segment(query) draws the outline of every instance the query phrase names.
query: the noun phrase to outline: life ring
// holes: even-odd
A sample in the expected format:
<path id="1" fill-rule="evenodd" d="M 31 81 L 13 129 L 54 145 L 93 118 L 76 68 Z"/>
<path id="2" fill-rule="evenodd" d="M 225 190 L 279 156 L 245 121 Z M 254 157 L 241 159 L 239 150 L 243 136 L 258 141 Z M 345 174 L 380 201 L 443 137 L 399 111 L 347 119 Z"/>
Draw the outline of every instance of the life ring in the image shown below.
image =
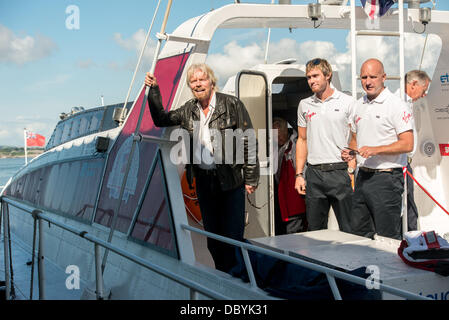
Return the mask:
<path id="1" fill-rule="evenodd" d="M 202 218 L 199 203 L 197 196 L 196 191 L 195 179 L 193 179 L 192 184 L 192 189 L 190 189 L 187 180 L 186 173 L 185 170 L 181 179 L 181 184 L 185 206 L 187 214 L 199 224 L 202 225 Z"/>

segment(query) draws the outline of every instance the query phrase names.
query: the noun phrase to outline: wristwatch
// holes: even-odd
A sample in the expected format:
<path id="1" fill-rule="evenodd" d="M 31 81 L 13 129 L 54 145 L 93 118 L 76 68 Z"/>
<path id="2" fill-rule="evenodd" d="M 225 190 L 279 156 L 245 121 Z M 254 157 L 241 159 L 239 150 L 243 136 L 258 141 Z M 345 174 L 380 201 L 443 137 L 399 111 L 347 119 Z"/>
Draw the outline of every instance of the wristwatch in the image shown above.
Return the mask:
<path id="1" fill-rule="evenodd" d="M 355 169 L 352 167 L 348 167 L 347 171 L 348 171 L 349 174 L 354 174 Z"/>
<path id="2" fill-rule="evenodd" d="M 304 177 L 303 174 L 304 173 L 297 173 L 295 176 L 295 178 L 300 177 Z"/>

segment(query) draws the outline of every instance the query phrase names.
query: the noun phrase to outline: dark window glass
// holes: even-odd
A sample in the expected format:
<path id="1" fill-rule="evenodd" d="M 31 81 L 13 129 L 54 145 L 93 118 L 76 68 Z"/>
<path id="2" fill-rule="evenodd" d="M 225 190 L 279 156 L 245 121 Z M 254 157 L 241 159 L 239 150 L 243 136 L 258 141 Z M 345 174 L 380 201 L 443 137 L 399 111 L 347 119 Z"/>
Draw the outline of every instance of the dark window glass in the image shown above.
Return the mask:
<path id="1" fill-rule="evenodd" d="M 73 119 L 72 119 L 65 121 L 64 124 L 61 140 L 61 143 L 65 143 L 66 141 L 70 140 L 70 136 Z"/>
<path id="2" fill-rule="evenodd" d="M 166 251 L 170 254 L 176 256 L 176 243 L 173 231 L 173 226 L 171 220 L 170 204 L 165 184 L 165 179 L 161 165 L 161 160 L 159 155 L 158 160 L 156 164 L 147 189 L 144 200 L 141 207 L 131 234 L 132 238 L 151 244 Z"/>

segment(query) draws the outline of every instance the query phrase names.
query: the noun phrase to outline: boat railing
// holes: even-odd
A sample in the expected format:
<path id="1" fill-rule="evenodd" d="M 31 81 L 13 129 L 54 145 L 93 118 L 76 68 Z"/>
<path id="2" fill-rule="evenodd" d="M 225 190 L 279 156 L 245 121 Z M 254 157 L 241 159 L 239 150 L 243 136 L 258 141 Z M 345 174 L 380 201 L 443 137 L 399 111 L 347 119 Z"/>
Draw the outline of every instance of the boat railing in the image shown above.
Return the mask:
<path id="1" fill-rule="evenodd" d="M 342 298 L 335 279 L 337 278 L 351 282 L 359 285 L 366 286 L 368 281 L 371 282 L 371 280 L 366 279 L 337 270 L 315 263 L 303 260 L 299 258 L 291 256 L 287 254 L 278 252 L 247 243 L 235 240 L 212 233 L 187 225 L 180 225 L 183 229 L 200 234 L 205 236 L 234 246 L 240 248 L 251 285 L 254 288 L 258 288 L 257 282 L 254 273 L 249 257 L 248 250 L 253 251 L 297 265 L 325 274 L 333 294 L 335 300 L 342 300 Z M 429 298 L 410 292 L 377 282 L 378 288 L 381 292 L 387 292 L 396 296 L 411 300 L 429 300 Z"/>
<path id="2" fill-rule="evenodd" d="M 26 206 L 6 197 L 1 198 L 3 219 L 5 266 L 6 297 L 10 298 L 10 270 L 6 263 L 10 260 L 9 241 L 9 205 L 31 214 L 38 224 L 39 239 L 38 248 L 39 299 L 45 299 L 44 241 L 43 223 L 44 221 L 70 232 L 94 244 L 96 284 L 96 291 L 97 299 L 104 299 L 105 295 L 100 251 L 101 247 L 117 254 L 145 268 L 157 273 L 190 289 L 190 297 L 194 299 L 198 298 L 198 293 L 213 299 L 228 300 L 228 297 L 208 288 L 181 275 L 172 272 L 118 247 L 97 237 L 90 235 L 87 231 L 81 230 L 53 218 L 48 214 L 36 209 L 32 209 Z M 241 250 L 251 286 L 255 291 L 259 289 L 250 260 L 248 251 L 253 251 L 266 255 L 325 274 L 335 299 L 342 300 L 336 281 L 336 277 L 365 287 L 369 280 L 318 264 L 304 260 L 271 250 L 218 235 L 183 224 L 182 229 L 200 234 L 237 247 Z M 413 300 L 429 300 L 429 298 L 383 284 L 378 282 L 378 290 L 389 293 L 402 298 Z"/>
<path id="3" fill-rule="evenodd" d="M 124 250 L 108 242 L 89 234 L 87 231 L 81 230 L 62 222 L 56 220 L 39 210 L 34 210 L 13 200 L 6 197 L 1 197 L 1 210 L 3 214 L 3 222 L 5 266 L 6 299 L 9 299 L 11 290 L 10 283 L 10 268 L 7 264 L 11 257 L 9 231 L 9 205 L 17 208 L 31 214 L 38 224 L 39 241 L 38 242 L 38 258 L 39 300 L 45 299 L 45 281 L 44 258 L 44 241 L 43 222 L 45 221 L 52 225 L 56 226 L 72 233 L 94 244 L 95 267 L 96 281 L 96 298 L 102 301 L 105 297 L 103 274 L 101 264 L 101 247 L 117 254 L 128 260 L 178 283 L 190 289 L 190 295 L 191 299 L 197 299 L 199 293 L 212 299 L 229 300 L 230 298 L 206 287 L 183 276 L 172 272 L 131 253 Z"/>

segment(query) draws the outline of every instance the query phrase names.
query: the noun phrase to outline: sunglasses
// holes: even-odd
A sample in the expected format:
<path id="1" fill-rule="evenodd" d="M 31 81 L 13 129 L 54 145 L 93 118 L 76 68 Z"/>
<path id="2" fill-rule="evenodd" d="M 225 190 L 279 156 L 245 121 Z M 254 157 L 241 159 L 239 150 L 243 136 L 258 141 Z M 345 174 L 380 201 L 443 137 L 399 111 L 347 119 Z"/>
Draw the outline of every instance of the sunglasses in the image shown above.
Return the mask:
<path id="1" fill-rule="evenodd" d="M 357 154 L 358 154 L 360 153 L 356 150 L 352 149 L 348 147 L 340 148 L 342 147 L 337 146 L 338 149 L 342 150 L 347 149 L 345 150 L 349 150 L 349 155 L 354 156 Z"/>
<path id="2" fill-rule="evenodd" d="M 320 64 L 322 60 L 323 59 L 317 58 L 310 60 L 306 63 L 306 66 L 310 64 L 314 65 L 315 66 Z"/>

